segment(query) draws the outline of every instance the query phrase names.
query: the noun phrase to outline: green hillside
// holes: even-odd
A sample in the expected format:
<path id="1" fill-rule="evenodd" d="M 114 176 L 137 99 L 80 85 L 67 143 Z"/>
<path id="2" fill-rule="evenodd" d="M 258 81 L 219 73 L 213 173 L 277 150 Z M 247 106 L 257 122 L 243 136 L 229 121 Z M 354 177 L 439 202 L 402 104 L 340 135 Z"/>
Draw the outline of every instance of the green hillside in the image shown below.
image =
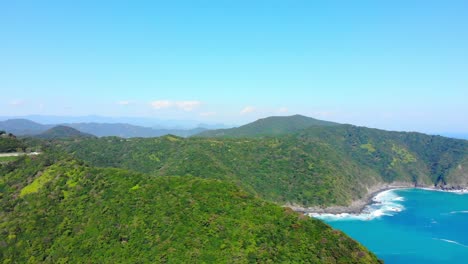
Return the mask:
<path id="1" fill-rule="evenodd" d="M 468 141 L 437 136 L 433 136 L 412 132 L 393 132 L 349 125 L 343 125 L 327 128 L 319 127 L 306 129 L 297 135 L 301 139 L 313 139 L 327 144 L 343 155 L 353 159 L 362 166 L 366 166 L 377 172 L 385 182 L 400 181 L 406 181 L 429 185 L 454 185 L 459 184 L 468 185 L 468 174 L 457 170 L 468 158 Z"/>
<path id="2" fill-rule="evenodd" d="M 34 137 L 44 139 L 74 139 L 81 138 L 94 137 L 93 135 L 81 132 L 79 130 L 66 126 L 59 125 L 49 129 L 45 131 L 40 134 L 34 136 Z"/>
<path id="3" fill-rule="evenodd" d="M 265 199 L 282 204 L 296 204 L 306 206 L 346 205 L 359 198 L 364 197 L 372 186 L 396 181 L 426 186 L 468 186 L 468 175 L 466 167 L 468 154 L 468 141 L 414 133 L 392 132 L 346 125 L 338 126 L 314 126 L 294 134 L 273 137 L 235 138 L 203 138 L 199 137 L 186 139 L 171 136 L 149 139 L 130 139 L 110 138 L 92 139 L 61 144 L 59 148 L 96 166 L 124 168 L 159 175 L 190 175 L 207 178 L 224 179 L 235 181 L 245 189 Z"/>
<path id="4" fill-rule="evenodd" d="M 103 138 L 61 143 L 60 148 L 96 166 L 109 167 L 118 167 L 162 176 L 169 175 L 190 175 L 199 177 L 230 180 L 236 182 L 247 190 L 271 201 L 282 203 L 292 202 L 306 205 L 329 204 L 346 204 L 364 192 L 361 185 L 350 188 L 353 183 L 360 182 L 361 172 L 367 170 L 358 168 L 353 162 L 342 158 L 331 148 L 325 144 L 315 142 L 301 141 L 294 137 L 254 139 L 216 139 L 194 138 L 186 139 L 172 136 L 149 139 L 137 138 L 129 140 L 117 138 Z M 372 172 L 366 172 L 366 178 L 372 180 Z M 344 167 L 338 167 L 334 165 L 343 163 Z"/>
<path id="5" fill-rule="evenodd" d="M 158 177 L 117 169 L 99 169 L 86 166 L 75 160 L 59 160 L 55 157 L 46 154 L 35 158 L 24 157 L 6 166 L 0 166 L 0 204 L 2 208 L 0 220 L 0 258 L 5 263 L 228 263 L 378 263 L 376 257 L 359 244 L 340 232 L 332 229 L 321 221 L 302 216 L 292 211 L 254 197 L 234 184 L 217 180 L 209 180 L 192 177 Z"/>
<path id="6" fill-rule="evenodd" d="M 339 124 L 334 122 L 324 121 L 300 115 L 294 115 L 292 116 L 276 116 L 264 118 L 240 127 L 228 129 L 208 130 L 196 135 L 202 137 L 247 137 L 270 136 L 274 136 L 294 133 L 306 128 L 313 126 L 334 126 Z"/>

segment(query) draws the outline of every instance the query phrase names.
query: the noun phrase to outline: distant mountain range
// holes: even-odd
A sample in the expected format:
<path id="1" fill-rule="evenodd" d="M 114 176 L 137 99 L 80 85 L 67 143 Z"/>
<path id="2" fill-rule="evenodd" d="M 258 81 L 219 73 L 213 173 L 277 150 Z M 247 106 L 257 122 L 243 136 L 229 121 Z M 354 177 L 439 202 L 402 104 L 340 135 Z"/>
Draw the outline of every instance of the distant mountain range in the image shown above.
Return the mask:
<path id="1" fill-rule="evenodd" d="M 27 135 L 34 135 L 39 134 L 53 127 L 53 125 L 44 125 L 25 119 L 11 119 L 4 121 L 0 121 L 0 129 L 18 136 Z"/>
<path id="2" fill-rule="evenodd" d="M 183 130 L 185 129 L 158 129 L 133 125 L 122 123 L 67 123 L 50 125 L 52 124 L 42 124 L 25 119 L 11 119 L 4 121 L 0 121 L 0 130 L 20 136 L 26 136 L 39 135 L 58 125 L 64 126 L 78 130 L 80 132 L 85 133 L 99 137 L 108 136 L 117 136 L 125 138 L 136 137 L 157 137 L 170 134 L 183 137 L 186 137 L 200 133 L 206 130 L 205 128 L 198 128 Z"/>
<path id="3" fill-rule="evenodd" d="M 197 134 L 206 130 L 205 128 L 183 129 L 158 129 L 152 128 L 119 123 L 115 124 L 103 123 L 72 123 L 70 124 L 64 124 L 70 127 L 74 128 L 80 131 L 94 135 L 99 137 L 108 136 L 117 136 L 126 138 L 135 137 L 157 137 L 170 134 L 183 137 L 187 137 L 192 135 Z"/>
<path id="4" fill-rule="evenodd" d="M 156 129 L 171 129 L 184 130 L 202 127 L 208 129 L 216 129 L 234 127 L 219 123 L 208 123 L 195 120 L 165 120 L 152 117 L 110 117 L 94 115 L 82 116 L 60 116 L 38 115 L 27 115 L 25 116 L 0 116 L 0 121 L 3 121 L 11 119 L 26 119 L 41 124 L 59 124 L 82 123 L 94 123 L 117 124 L 128 124 L 137 126 L 148 127 Z"/>

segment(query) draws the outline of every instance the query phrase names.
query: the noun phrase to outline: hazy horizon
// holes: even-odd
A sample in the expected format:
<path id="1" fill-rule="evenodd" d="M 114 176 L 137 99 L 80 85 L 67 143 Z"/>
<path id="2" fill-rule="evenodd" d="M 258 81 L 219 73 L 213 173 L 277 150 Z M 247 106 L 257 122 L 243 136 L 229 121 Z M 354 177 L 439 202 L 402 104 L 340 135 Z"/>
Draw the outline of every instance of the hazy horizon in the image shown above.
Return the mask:
<path id="1" fill-rule="evenodd" d="M 0 93 L 0 116 L 54 115 L 152 118 L 164 120 L 195 120 L 199 123 L 241 125 L 269 116 L 300 114 L 319 119 L 389 130 L 416 131 L 427 133 L 468 133 L 468 26 L 468 3 L 464 1 L 395 1 L 387 2 L 365 1 L 294 1 L 175 1 L 168 2 L 82 1 L 74 3 L 59 1 L 9 1 L 0 4 Z"/>
<path id="2" fill-rule="evenodd" d="M 242 126 L 258 120 L 257 119 L 243 123 L 239 123 L 207 122 L 196 120 L 168 119 L 153 117 L 110 116 L 89 115 L 79 116 L 40 115 L 25 115 L 23 116 L 0 116 L 0 122 L 12 119 L 25 119 L 42 124 L 47 125 L 74 123 L 87 123 L 128 124 L 145 127 L 149 127 L 157 129 L 192 129 L 196 128 L 215 129 L 221 129 L 232 128 Z M 468 132 L 464 131 L 431 131 L 413 130 L 395 129 L 369 126 L 365 124 L 358 124 L 347 122 L 340 122 L 336 120 L 319 119 L 326 121 L 331 121 L 340 123 L 386 130 L 391 131 L 416 132 L 434 135 L 438 135 L 463 139 L 468 139 Z M 276 115 L 279 116 L 283 116 L 302 115 L 300 114 L 292 114 L 288 115 Z M 259 119 L 270 117 L 269 115 L 264 117 L 260 117 Z"/>

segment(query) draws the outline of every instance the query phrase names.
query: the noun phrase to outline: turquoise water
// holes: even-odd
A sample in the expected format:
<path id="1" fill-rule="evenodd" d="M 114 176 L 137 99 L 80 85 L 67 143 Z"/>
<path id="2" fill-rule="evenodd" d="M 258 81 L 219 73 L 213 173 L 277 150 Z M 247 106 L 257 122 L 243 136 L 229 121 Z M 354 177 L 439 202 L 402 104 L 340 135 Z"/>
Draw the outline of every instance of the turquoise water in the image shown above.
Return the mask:
<path id="1" fill-rule="evenodd" d="M 377 200 L 378 204 L 372 205 L 365 214 L 358 216 L 347 215 L 335 216 L 318 216 L 335 228 L 342 230 L 347 234 L 367 247 L 387 263 L 468 263 L 468 194 L 461 194 L 415 189 L 405 189 L 386 192 L 380 195 Z"/>

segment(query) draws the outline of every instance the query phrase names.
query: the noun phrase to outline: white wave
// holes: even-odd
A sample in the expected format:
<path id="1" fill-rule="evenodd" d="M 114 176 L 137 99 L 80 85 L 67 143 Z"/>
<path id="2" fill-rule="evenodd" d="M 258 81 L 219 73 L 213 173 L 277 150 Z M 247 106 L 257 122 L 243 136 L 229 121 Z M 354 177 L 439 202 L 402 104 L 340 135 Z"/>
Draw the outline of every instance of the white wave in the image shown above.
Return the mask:
<path id="1" fill-rule="evenodd" d="M 468 212 L 467 210 L 463 210 L 465 211 L 451 211 L 450 214 L 467 214 Z"/>
<path id="2" fill-rule="evenodd" d="M 422 187 L 424 188 L 419 188 L 419 189 L 431 191 L 435 191 L 451 193 L 460 194 L 468 194 L 468 188 L 459 189 L 451 190 L 444 190 L 440 189 L 430 188 Z"/>
<path id="3" fill-rule="evenodd" d="M 445 239 L 438 238 L 434 238 L 432 239 L 443 241 L 449 243 L 455 244 L 460 246 L 467 247 L 468 249 L 468 246 L 460 243 L 456 241 Z"/>
<path id="4" fill-rule="evenodd" d="M 372 203 L 366 206 L 362 212 L 358 214 L 342 213 L 338 214 L 320 213 L 308 213 L 309 216 L 321 219 L 327 221 L 352 220 L 359 220 L 366 221 L 375 219 L 384 216 L 392 216 L 399 212 L 403 211 L 405 209 L 403 205 L 397 202 L 405 201 L 403 197 L 399 196 L 392 190 L 388 190 L 382 192 L 378 194 L 372 198 Z"/>

